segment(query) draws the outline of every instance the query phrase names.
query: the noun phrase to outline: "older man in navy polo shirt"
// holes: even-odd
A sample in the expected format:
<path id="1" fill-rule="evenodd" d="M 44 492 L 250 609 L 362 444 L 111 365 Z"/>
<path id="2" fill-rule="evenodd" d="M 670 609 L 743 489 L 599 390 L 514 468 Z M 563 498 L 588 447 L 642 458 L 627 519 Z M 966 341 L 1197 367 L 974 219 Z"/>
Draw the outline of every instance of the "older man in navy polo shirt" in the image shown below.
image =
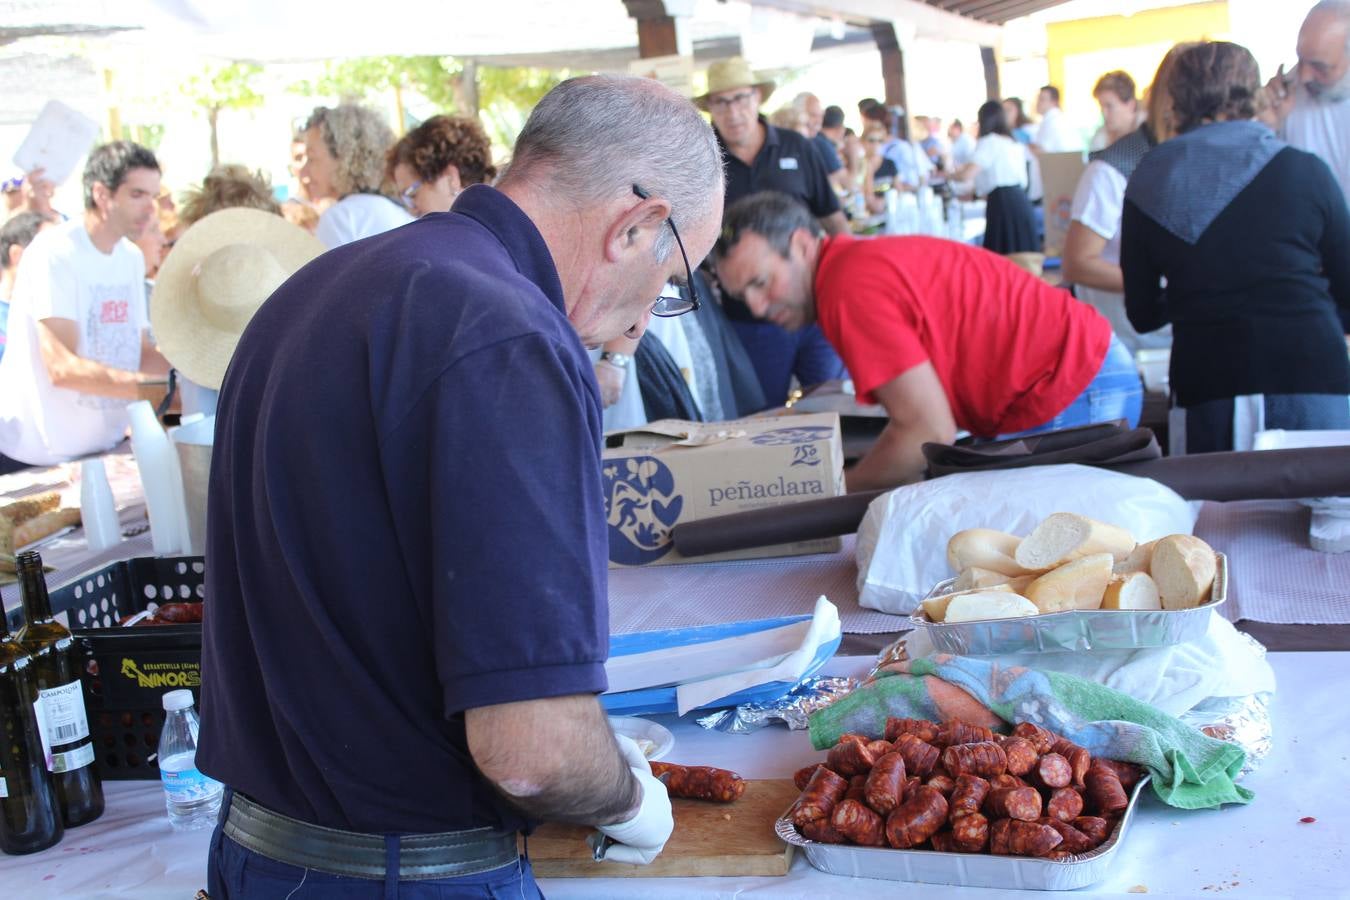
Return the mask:
<path id="1" fill-rule="evenodd" d="M 303 883 L 307 896 L 538 897 L 528 860 L 517 855 L 517 835 L 542 819 L 595 825 L 616 841 L 607 858 L 645 864 L 659 853 L 673 826 L 668 798 L 634 743 L 613 735 L 595 694 L 604 690 L 608 635 L 600 398 L 586 349 L 619 334 L 641 335 L 650 317 L 692 309 L 687 299 L 659 297 L 663 283 L 687 279 L 687 260 L 706 256 L 720 224 L 723 179 L 715 138 L 692 104 L 648 79 L 593 77 L 564 82 L 534 109 L 498 187 L 471 186 L 450 211 L 324 254 L 282 285 L 258 312 L 242 337 L 222 388 L 211 479 L 200 768 L 229 788 L 210 854 L 209 889 L 213 899 L 287 896 Z"/>
<path id="2" fill-rule="evenodd" d="M 828 234 L 846 233 L 848 226 L 823 161 L 811 140 L 793 131 L 773 127 L 758 110 L 774 89 L 773 81 L 757 79 L 744 59 L 737 57 L 714 63 L 708 70 L 708 92 L 694 101 L 710 114 L 727 166 L 725 208 L 745 196 L 771 190 L 796 198 L 808 208 Z M 842 362 L 815 325 L 793 334 L 774 324 L 757 321 L 744 304 L 734 298 L 723 297 L 723 305 L 754 366 L 767 400 L 773 406 L 785 402 L 793 376 L 805 387 L 845 375 Z"/>

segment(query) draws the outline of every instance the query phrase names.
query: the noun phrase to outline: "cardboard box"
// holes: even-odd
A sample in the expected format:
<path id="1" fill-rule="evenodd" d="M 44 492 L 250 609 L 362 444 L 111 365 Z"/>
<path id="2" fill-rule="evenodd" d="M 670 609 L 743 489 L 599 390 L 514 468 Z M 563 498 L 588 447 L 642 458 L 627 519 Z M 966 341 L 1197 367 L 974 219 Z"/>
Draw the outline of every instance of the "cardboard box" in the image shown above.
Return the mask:
<path id="1" fill-rule="evenodd" d="M 834 552 L 840 548 L 840 539 L 833 538 L 751 549 L 686 559 L 675 552 L 670 531 L 679 523 L 844 494 L 843 457 L 838 414 L 821 414 L 710 423 L 663 420 L 630 430 L 608 433 L 603 461 L 611 568 Z"/>
<path id="2" fill-rule="evenodd" d="M 1082 154 L 1077 152 L 1042 154 L 1039 158 L 1043 184 L 1044 232 L 1044 253 L 1050 257 L 1059 257 L 1062 253 L 1071 220 L 1073 198 L 1079 181 L 1087 166 Z"/>

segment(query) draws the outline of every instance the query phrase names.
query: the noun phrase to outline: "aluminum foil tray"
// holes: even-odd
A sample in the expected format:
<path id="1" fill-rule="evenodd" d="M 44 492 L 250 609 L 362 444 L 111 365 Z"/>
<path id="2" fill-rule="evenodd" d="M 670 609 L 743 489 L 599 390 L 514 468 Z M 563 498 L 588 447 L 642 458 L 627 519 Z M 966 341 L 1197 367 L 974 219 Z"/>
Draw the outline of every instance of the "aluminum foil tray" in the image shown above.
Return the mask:
<path id="1" fill-rule="evenodd" d="M 1104 843 L 1088 853 L 1059 860 L 977 853 L 947 853 L 928 850 L 904 850 L 820 843 L 803 838 L 789 818 L 779 818 L 775 824 L 776 833 L 784 842 L 801 849 L 812 866 L 830 874 L 897 881 L 1008 889 L 1053 890 L 1072 890 L 1093 884 L 1104 878 L 1129 826 L 1143 789 L 1150 779 L 1147 775 L 1136 785 L 1126 811 Z"/>
<path id="2" fill-rule="evenodd" d="M 910 617 L 912 627 L 925 629 L 936 651 L 962 655 L 996 655 L 1029 652 L 1053 652 L 1132 649 L 1173 645 L 1201 638 L 1207 631 L 1211 615 L 1227 601 L 1228 568 L 1225 554 L 1216 553 L 1216 574 L 1210 602 L 1192 609 L 1151 611 L 1111 610 L 1071 611 L 1013 618 L 954 623 L 935 623 L 928 619 L 920 606 Z M 939 583 L 929 594 L 928 598 L 951 592 L 955 578 Z"/>

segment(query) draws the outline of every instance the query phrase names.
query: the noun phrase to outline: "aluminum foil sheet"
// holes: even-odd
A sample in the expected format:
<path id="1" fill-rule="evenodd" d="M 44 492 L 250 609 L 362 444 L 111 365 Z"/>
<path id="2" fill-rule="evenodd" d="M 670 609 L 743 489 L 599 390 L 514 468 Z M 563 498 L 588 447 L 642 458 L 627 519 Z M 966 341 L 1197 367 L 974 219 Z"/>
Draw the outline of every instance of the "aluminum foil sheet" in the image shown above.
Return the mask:
<path id="1" fill-rule="evenodd" d="M 694 720 L 706 729 L 735 734 L 745 734 L 777 722 L 784 722 L 790 730 L 807 730 L 809 716 L 817 710 L 829 705 L 858 687 L 859 682 L 856 678 L 817 676 L 803 679 L 784 696 L 772 701 L 746 704 L 733 708 L 716 711 Z"/>
<path id="2" fill-rule="evenodd" d="M 1043 890 L 1072 890 L 1093 884 L 1106 877 L 1111 863 L 1129 828 L 1139 799 L 1150 778 L 1146 775 L 1135 787 L 1128 807 L 1104 843 L 1090 852 L 1060 860 L 986 854 L 946 853 L 929 850 L 904 850 L 820 843 L 805 839 L 796 829 L 790 819 L 780 817 L 775 824 L 776 834 L 786 843 L 801 848 L 812 866 L 830 874 L 888 880 L 1004 889 Z"/>
<path id="3" fill-rule="evenodd" d="M 1227 601 L 1228 569 L 1226 555 L 1216 552 L 1217 570 L 1210 602 L 1192 609 L 1149 611 L 1119 610 L 1077 610 L 1023 617 L 955 623 L 933 623 L 919 608 L 909 617 L 913 627 L 925 629 L 937 651 L 960 655 L 977 656 L 1027 652 L 1064 652 L 1086 650 L 1132 649 L 1173 645 L 1200 638 L 1206 633 L 1211 615 Z M 951 592 L 955 579 L 949 579 L 936 586 L 925 599 Z"/>

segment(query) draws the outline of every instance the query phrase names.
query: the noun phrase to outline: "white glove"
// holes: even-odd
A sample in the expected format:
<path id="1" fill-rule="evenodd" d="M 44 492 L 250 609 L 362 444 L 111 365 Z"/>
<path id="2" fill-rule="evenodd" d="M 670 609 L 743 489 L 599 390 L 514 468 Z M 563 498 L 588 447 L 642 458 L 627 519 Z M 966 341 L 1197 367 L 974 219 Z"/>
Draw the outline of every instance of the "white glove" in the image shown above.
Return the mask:
<path id="1" fill-rule="evenodd" d="M 674 825 L 667 787 L 653 776 L 645 756 L 632 739 L 622 735 L 615 735 L 622 754 L 642 788 L 642 800 L 637 815 L 625 822 L 598 826 L 599 831 L 618 842 L 607 850 L 605 860 L 641 865 L 651 863 L 664 847 L 673 830 Z"/>

